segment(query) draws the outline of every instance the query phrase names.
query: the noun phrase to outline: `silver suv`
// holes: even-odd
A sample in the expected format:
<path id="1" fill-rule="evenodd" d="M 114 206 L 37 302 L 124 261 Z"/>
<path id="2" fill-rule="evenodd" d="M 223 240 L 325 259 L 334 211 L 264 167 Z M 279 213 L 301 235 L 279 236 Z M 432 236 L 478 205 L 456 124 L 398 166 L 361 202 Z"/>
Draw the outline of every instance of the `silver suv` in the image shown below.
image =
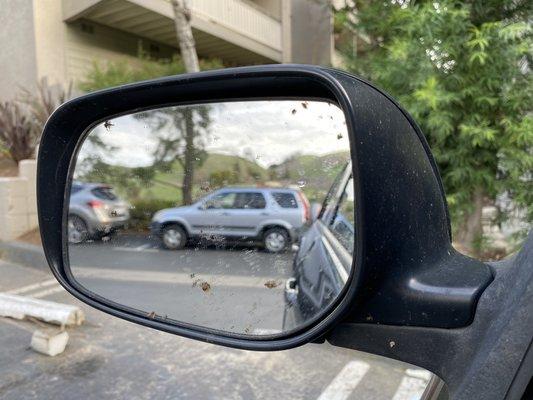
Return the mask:
<path id="1" fill-rule="evenodd" d="M 297 241 L 301 230 L 310 218 L 310 209 L 309 202 L 301 190 L 285 188 L 233 188 L 227 187 L 218 190 L 189 206 L 164 209 L 157 212 L 153 217 L 151 227 L 152 233 L 161 238 L 164 246 L 169 249 L 180 249 L 184 247 L 188 239 L 200 238 L 215 239 L 220 237 L 232 239 L 239 239 L 252 240 L 261 244 L 267 251 L 276 253 L 283 251 L 292 243 Z"/>
<path id="2" fill-rule="evenodd" d="M 89 239 L 97 239 L 114 232 L 117 229 L 124 226 L 128 221 L 130 217 L 129 211 L 130 205 L 118 197 L 113 191 L 112 186 L 96 183 L 91 183 L 73 182 L 71 189 L 68 220 L 68 239 L 70 243 L 79 243 Z"/>

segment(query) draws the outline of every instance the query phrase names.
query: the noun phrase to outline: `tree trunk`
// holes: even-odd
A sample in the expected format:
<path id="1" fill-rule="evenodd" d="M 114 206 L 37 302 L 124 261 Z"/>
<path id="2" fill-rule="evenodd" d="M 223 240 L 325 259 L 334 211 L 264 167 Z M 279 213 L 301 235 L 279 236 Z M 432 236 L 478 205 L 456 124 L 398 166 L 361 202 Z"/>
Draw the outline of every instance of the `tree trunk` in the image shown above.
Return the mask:
<path id="1" fill-rule="evenodd" d="M 185 119 L 185 142 L 184 167 L 184 172 L 182 188 L 182 201 L 184 205 L 192 204 L 192 191 L 194 172 L 195 155 L 194 140 L 194 130 L 193 111 L 189 108 L 184 109 Z"/>
<path id="2" fill-rule="evenodd" d="M 197 53 L 190 23 L 191 14 L 187 4 L 186 0 L 172 0 L 171 2 L 174 10 L 176 33 L 178 41 L 180 47 L 181 57 L 184 63 L 185 68 L 187 72 L 198 72 L 200 71 Z"/>
<path id="3" fill-rule="evenodd" d="M 176 34 L 180 49 L 180 53 L 186 70 L 188 73 L 200 71 L 197 53 L 190 23 L 191 14 L 187 4 L 186 0 L 170 0 L 174 11 Z M 193 111 L 190 109 L 185 109 L 185 143 L 186 141 L 184 160 L 184 173 L 182 189 L 183 204 L 187 205 L 192 203 L 192 189 L 194 177 L 195 158 L 194 137 L 195 133 L 194 130 Z"/>
<path id="4" fill-rule="evenodd" d="M 482 188 L 476 188 L 472 196 L 473 210 L 468 214 L 463 222 L 459 232 L 458 233 L 458 241 L 470 255 L 479 256 L 479 248 L 476 244 L 483 234 L 482 217 L 482 211 L 484 203 L 484 192 Z"/>

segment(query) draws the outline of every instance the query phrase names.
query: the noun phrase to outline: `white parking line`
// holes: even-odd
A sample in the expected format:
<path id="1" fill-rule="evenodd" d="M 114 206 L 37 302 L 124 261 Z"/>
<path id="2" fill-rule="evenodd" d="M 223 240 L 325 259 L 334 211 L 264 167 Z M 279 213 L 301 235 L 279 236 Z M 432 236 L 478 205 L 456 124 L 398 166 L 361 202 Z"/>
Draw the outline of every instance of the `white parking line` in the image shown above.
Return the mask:
<path id="1" fill-rule="evenodd" d="M 267 290 L 282 290 L 285 286 L 284 279 L 270 276 L 247 276 L 220 274 L 195 274 L 175 272 L 168 272 L 145 270 L 109 269 L 103 268 L 84 266 L 85 267 L 75 266 L 72 269 L 73 274 L 80 279 L 86 278 L 93 279 L 132 282 L 173 284 L 196 285 L 204 281 L 210 283 L 211 285 L 215 284 L 219 287 L 238 287 L 259 288 L 264 289 L 269 287 L 264 284 L 273 281 L 279 284 Z"/>
<path id="2" fill-rule="evenodd" d="M 345 366 L 321 394 L 317 400 L 343 400 L 347 399 L 368 371 L 370 367 L 367 363 L 360 361 L 352 361 L 345 365 Z"/>
<path id="3" fill-rule="evenodd" d="M 40 289 L 53 285 L 58 283 L 56 279 L 49 279 L 51 280 L 46 280 L 38 283 L 32 284 L 15 289 L 7 291 L 6 293 L 10 294 L 14 294 L 18 295 L 33 291 L 33 290 Z"/>
<path id="4" fill-rule="evenodd" d="M 46 290 L 41 291 L 31 295 L 30 296 L 34 298 L 40 298 L 48 296 L 56 293 L 65 292 L 65 289 L 61 286 L 58 284 L 57 286 L 50 288 Z"/>
<path id="5" fill-rule="evenodd" d="M 261 336 L 269 335 L 273 335 L 282 333 L 282 330 L 278 329 L 270 329 L 260 328 L 256 328 L 252 330 L 252 335 L 263 335 Z"/>
<path id="6" fill-rule="evenodd" d="M 44 281 L 14 289 L 5 292 L 6 294 L 15 295 L 23 295 L 28 296 L 34 298 L 40 298 L 64 291 L 66 290 L 60 285 L 56 279 L 50 279 Z"/>
<path id="7" fill-rule="evenodd" d="M 393 397 L 393 400 L 416 400 L 420 399 L 429 381 L 431 374 L 429 371 L 414 369 L 407 369 L 404 376 L 401 381 L 399 386 L 396 391 Z"/>
<path id="8" fill-rule="evenodd" d="M 147 248 L 151 245 L 147 244 L 146 245 L 140 246 L 134 248 L 128 247 L 120 247 L 120 246 L 111 248 L 115 251 L 119 251 L 138 252 L 149 252 L 154 253 L 159 252 L 159 250 L 154 248 Z"/>

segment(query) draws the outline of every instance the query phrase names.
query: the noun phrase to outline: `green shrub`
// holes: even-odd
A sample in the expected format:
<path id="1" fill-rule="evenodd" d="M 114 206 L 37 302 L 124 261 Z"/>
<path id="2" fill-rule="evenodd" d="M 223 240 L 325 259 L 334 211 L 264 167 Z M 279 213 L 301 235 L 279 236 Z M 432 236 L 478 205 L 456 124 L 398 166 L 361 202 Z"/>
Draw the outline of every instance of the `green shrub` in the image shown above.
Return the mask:
<path id="1" fill-rule="evenodd" d="M 145 230 L 149 229 L 152 217 L 158 211 L 165 208 L 175 207 L 176 203 L 172 201 L 153 199 L 148 200 L 144 199 L 142 200 L 138 200 L 132 201 L 132 208 L 130 212 L 130 221 L 129 225 L 132 230 Z"/>
<path id="2" fill-rule="evenodd" d="M 127 60 L 123 60 L 103 62 L 94 62 L 84 79 L 77 85 L 81 90 L 87 92 L 144 80 L 185 73 L 186 72 L 182 61 L 180 57 L 176 55 L 170 59 L 153 59 L 143 54 L 139 54 L 137 63 L 133 64 Z M 218 59 L 200 59 L 200 66 L 202 71 L 212 69 L 223 68 L 222 62 Z"/>

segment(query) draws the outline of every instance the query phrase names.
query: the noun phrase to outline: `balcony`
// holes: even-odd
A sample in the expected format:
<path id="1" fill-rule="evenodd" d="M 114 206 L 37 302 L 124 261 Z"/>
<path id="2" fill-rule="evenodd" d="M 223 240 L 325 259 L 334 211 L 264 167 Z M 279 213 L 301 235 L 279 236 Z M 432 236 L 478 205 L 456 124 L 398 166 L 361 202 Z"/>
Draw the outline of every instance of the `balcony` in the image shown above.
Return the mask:
<path id="1" fill-rule="evenodd" d="M 263 11 L 252 3 L 242 0 L 188 0 L 191 11 L 191 23 L 199 57 L 218 57 L 228 63 L 239 64 L 252 64 L 281 62 L 282 56 L 281 23 L 279 19 Z M 63 0 L 63 20 L 68 23 L 83 19 L 177 48 L 172 7 L 168 0 Z"/>

